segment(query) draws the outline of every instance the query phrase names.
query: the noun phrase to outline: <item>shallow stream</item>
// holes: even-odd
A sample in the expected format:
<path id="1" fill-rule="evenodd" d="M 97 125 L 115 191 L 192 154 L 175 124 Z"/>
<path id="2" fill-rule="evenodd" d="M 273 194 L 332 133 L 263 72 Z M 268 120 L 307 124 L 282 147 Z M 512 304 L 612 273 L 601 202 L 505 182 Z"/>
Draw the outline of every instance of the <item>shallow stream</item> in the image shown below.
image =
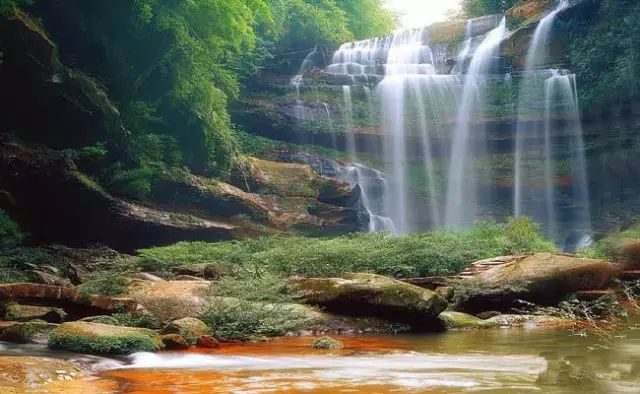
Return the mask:
<path id="1" fill-rule="evenodd" d="M 321 351 L 310 348 L 313 338 L 293 337 L 257 344 L 226 344 L 219 350 L 153 354 L 142 353 L 117 361 L 100 361 L 94 366 L 99 370 L 93 378 L 50 386 L 49 392 L 80 393 L 215 393 L 472 393 L 640 393 L 640 332 L 631 322 L 623 332 L 610 335 L 583 334 L 551 329 L 502 329 L 391 337 L 342 337 L 345 348 L 339 351 Z M 4 353 L 13 353 L 16 348 L 4 347 Z"/>

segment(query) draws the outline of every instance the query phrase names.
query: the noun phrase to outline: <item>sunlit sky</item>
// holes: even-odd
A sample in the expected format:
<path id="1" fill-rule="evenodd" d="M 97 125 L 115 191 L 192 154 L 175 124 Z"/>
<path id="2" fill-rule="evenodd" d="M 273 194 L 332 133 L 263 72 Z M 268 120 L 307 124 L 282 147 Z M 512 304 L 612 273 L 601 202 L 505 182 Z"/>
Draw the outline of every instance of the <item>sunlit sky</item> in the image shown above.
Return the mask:
<path id="1" fill-rule="evenodd" d="M 386 6 L 400 14 L 400 21 L 403 27 L 421 27 L 435 22 L 444 20 L 448 11 L 458 8 L 460 0 L 385 0 Z"/>

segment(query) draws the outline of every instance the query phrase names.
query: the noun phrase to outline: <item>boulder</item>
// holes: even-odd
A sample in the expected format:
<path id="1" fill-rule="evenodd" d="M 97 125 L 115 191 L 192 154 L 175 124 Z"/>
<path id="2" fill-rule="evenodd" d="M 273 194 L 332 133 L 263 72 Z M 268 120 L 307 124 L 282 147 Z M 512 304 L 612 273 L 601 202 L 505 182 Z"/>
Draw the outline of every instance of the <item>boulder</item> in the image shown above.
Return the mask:
<path id="1" fill-rule="evenodd" d="M 538 253 L 525 256 L 515 256 L 506 262 L 502 257 L 500 263 L 459 280 L 456 286 L 463 294 L 457 294 L 461 300 L 459 308 L 466 312 L 477 313 L 489 310 L 508 311 L 518 306 L 517 300 L 523 300 L 541 305 L 555 305 L 569 294 L 583 290 L 596 290 L 606 288 L 611 279 L 619 272 L 618 268 L 608 261 L 580 258 L 566 254 Z"/>
<path id="2" fill-rule="evenodd" d="M 614 262 L 620 266 L 624 270 L 640 270 L 640 240 L 636 239 L 627 238 L 618 242 L 614 247 Z"/>
<path id="3" fill-rule="evenodd" d="M 188 342 L 181 335 L 177 334 L 166 334 L 161 336 L 162 343 L 164 344 L 165 349 L 170 350 L 187 350 L 190 346 Z"/>
<path id="4" fill-rule="evenodd" d="M 87 373 L 71 362 L 59 359 L 39 356 L 0 356 L 0 383 L 1 391 L 8 394 L 29 393 L 42 393 L 47 391 L 42 387 L 54 381 L 63 380 L 70 380 L 85 377 Z"/>
<path id="5" fill-rule="evenodd" d="M 66 319 L 67 314 L 64 310 L 60 308 L 41 306 L 23 305 L 11 302 L 5 305 L 4 319 L 10 321 L 27 321 L 37 319 L 52 323 L 61 323 Z"/>
<path id="6" fill-rule="evenodd" d="M 159 336 L 149 329 L 115 326 L 97 323 L 79 322 L 68 322 L 60 325 L 50 333 L 48 344 L 50 348 L 85 353 L 117 355 L 138 352 L 151 352 L 160 350 L 163 346 Z"/>
<path id="7" fill-rule="evenodd" d="M 338 313 L 384 317 L 388 319 L 418 323 L 434 318 L 447 307 L 447 302 L 440 296 L 432 291 L 402 282 L 391 278 L 373 274 L 361 273 L 347 273 L 335 278 L 307 278 L 295 277 L 290 279 L 286 285 L 286 291 L 297 299 L 305 303 L 323 306 L 329 311 Z"/>
<path id="8" fill-rule="evenodd" d="M 200 348 L 216 349 L 220 347 L 220 342 L 215 338 L 209 335 L 203 335 L 199 337 L 198 337 L 196 342 L 196 346 Z"/>
<path id="9" fill-rule="evenodd" d="M 49 333 L 59 325 L 41 320 L 32 320 L 32 321 L 16 323 L 0 330 L 0 341 L 3 341 L 17 343 L 35 343 L 46 344 Z"/>
<path id="10" fill-rule="evenodd" d="M 71 263 L 68 268 L 68 274 L 69 278 L 73 284 L 78 285 L 84 283 L 88 281 L 90 275 L 88 270 L 83 266 L 79 264 Z"/>
<path id="11" fill-rule="evenodd" d="M 453 287 L 447 286 L 439 286 L 433 291 L 449 302 L 453 300 L 455 293 L 455 291 Z"/>
<path id="12" fill-rule="evenodd" d="M 331 350 L 337 350 L 345 348 L 342 342 L 333 338 L 327 336 L 323 336 L 315 339 L 312 344 L 312 348 L 316 349 Z"/>
<path id="13" fill-rule="evenodd" d="M 439 314 L 438 318 L 446 329 L 452 330 L 461 329 L 472 329 L 496 327 L 499 325 L 494 322 L 489 322 L 465 313 L 453 311 L 445 311 Z"/>
<path id="14" fill-rule="evenodd" d="M 195 345 L 199 337 L 208 335 L 211 333 L 209 328 L 205 323 L 198 319 L 190 317 L 179 319 L 171 322 L 166 326 L 165 326 L 161 332 L 163 334 L 177 334 L 182 337 L 191 345 Z"/>
<path id="15" fill-rule="evenodd" d="M 187 317 L 193 317 L 198 316 L 208 304 L 207 294 L 213 282 L 199 280 L 195 281 L 165 281 L 161 282 L 143 281 L 136 281 L 132 282 L 124 294 L 141 304 L 154 316 L 164 321 L 170 321 Z"/>

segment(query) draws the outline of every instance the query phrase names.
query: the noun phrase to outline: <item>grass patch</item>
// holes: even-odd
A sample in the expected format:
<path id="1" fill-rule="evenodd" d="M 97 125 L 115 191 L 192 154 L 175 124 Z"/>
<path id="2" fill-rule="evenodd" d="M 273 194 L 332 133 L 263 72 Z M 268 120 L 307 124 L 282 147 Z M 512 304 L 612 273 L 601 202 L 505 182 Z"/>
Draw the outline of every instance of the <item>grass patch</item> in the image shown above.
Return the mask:
<path id="1" fill-rule="evenodd" d="M 123 276 L 114 275 L 113 273 L 98 273 L 91 276 L 89 281 L 78 286 L 77 289 L 82 294 L 90 294 L 106 296 L 117 296 L 123 294 L 127 288 L 128 284 L 127 279 Z"/>
<path id="2" fill-rule="evenodd" d="M 195 242 L 184 242 L 169 246 L 140 250 L 139 264 L 145 269 L 164 270 L 185 264 L 216 262 L 229 264 L 237 272 L 265 272 L 277 277 L 297 275 L 326 277 L 350 271 L 359 272 L 368 272 L 397 277 L 406 277 L 451 274 L 459 273 L 470 263 L 477 260 L 503 255 L 557 250 L 553 243 L 542 238 L 536 225 L 526 218 L 516 218 L 505 224 L 482 223 L 469 230 L 446 230 L 396 237 L 383 234 L 356 234 L 332 238 L 274 237 L 217 243 Z"/>

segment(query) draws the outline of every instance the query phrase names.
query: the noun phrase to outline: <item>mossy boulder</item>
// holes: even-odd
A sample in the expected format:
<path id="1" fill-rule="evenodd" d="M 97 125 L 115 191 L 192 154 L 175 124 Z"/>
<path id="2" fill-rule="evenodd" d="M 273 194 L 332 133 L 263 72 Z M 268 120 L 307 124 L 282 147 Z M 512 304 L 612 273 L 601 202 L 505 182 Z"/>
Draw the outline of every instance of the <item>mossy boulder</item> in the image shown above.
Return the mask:
<path id="1" fill-rule="evenodd" d="M 326 336 L 316 338 L 312 344 L 313 349 L 334 350 L 338 350 L 344 348 L 344 346 L 342 342 L 333 338 Z"/>
<path id="2" fill-rule="evenodd" d="M 115 326 L 97 323 L 77 322 L 68 322 L 60 325 L 50 333 L 48 344 L 50 348 L 65 350 L 82 353 L 105 354 L 114 355 L 138 352 L 151 352 L 160 350 L 163 346 L 159 336 L 151 330 L 146 329 Z"/>
<path id="3" fill-rule="evenodd" d="M 195 318 L 187 317 L 170 322 L 161 332 L 163 334 L 178 334 L 184 338 L 190 345 L 195 345 L 199 337 L 211 334 L 209 327 L 205 323 L 200 320 Z"/>
<path id="4" fill-rule="evenodd" d="M 302 302 L 326 307 L 328 311 L 345 314 L 375 316 L 382 317 L 392 320 L 418 322 L 427 319 L 434 318 L 447 307 L 447 302 L 439 295 L 432 291 L 399 281 L 388 277 L 365 273 L 347 273 L 335 278 L 304 278 L 298 277 L 290 278 L 285 289 L 291 295 Z"/>
<path id="5" fill-rule="evenodd" d="M 496 327 L 499 325 L 495 323 L 486 321 L 469 314 L 453 311 L 443 311 L 437 318 L 442 322 L 444 327 L 451 330 L 462 329 L 472 329 Z"/>
<path id="6" fill-rule="evenodd" d="M 5 307 L 4 319 L 10 321 L 27 321 L 37 319 L 52 323 L 61 323 L 66 319 L 67 313 L 61 308 L 41 306 L 23 305 L 11 302 L 6 304 Z"/>
<path id="7" fill-rule="evenodd" d="M 41 320 L 33 320 L 26 322 L 16 323 L 4 329 L 0 332 L 0 341 L 3 341 L 17 343 L 47 343 L 47 338 L 49 333 L 59 325 Z"/>

